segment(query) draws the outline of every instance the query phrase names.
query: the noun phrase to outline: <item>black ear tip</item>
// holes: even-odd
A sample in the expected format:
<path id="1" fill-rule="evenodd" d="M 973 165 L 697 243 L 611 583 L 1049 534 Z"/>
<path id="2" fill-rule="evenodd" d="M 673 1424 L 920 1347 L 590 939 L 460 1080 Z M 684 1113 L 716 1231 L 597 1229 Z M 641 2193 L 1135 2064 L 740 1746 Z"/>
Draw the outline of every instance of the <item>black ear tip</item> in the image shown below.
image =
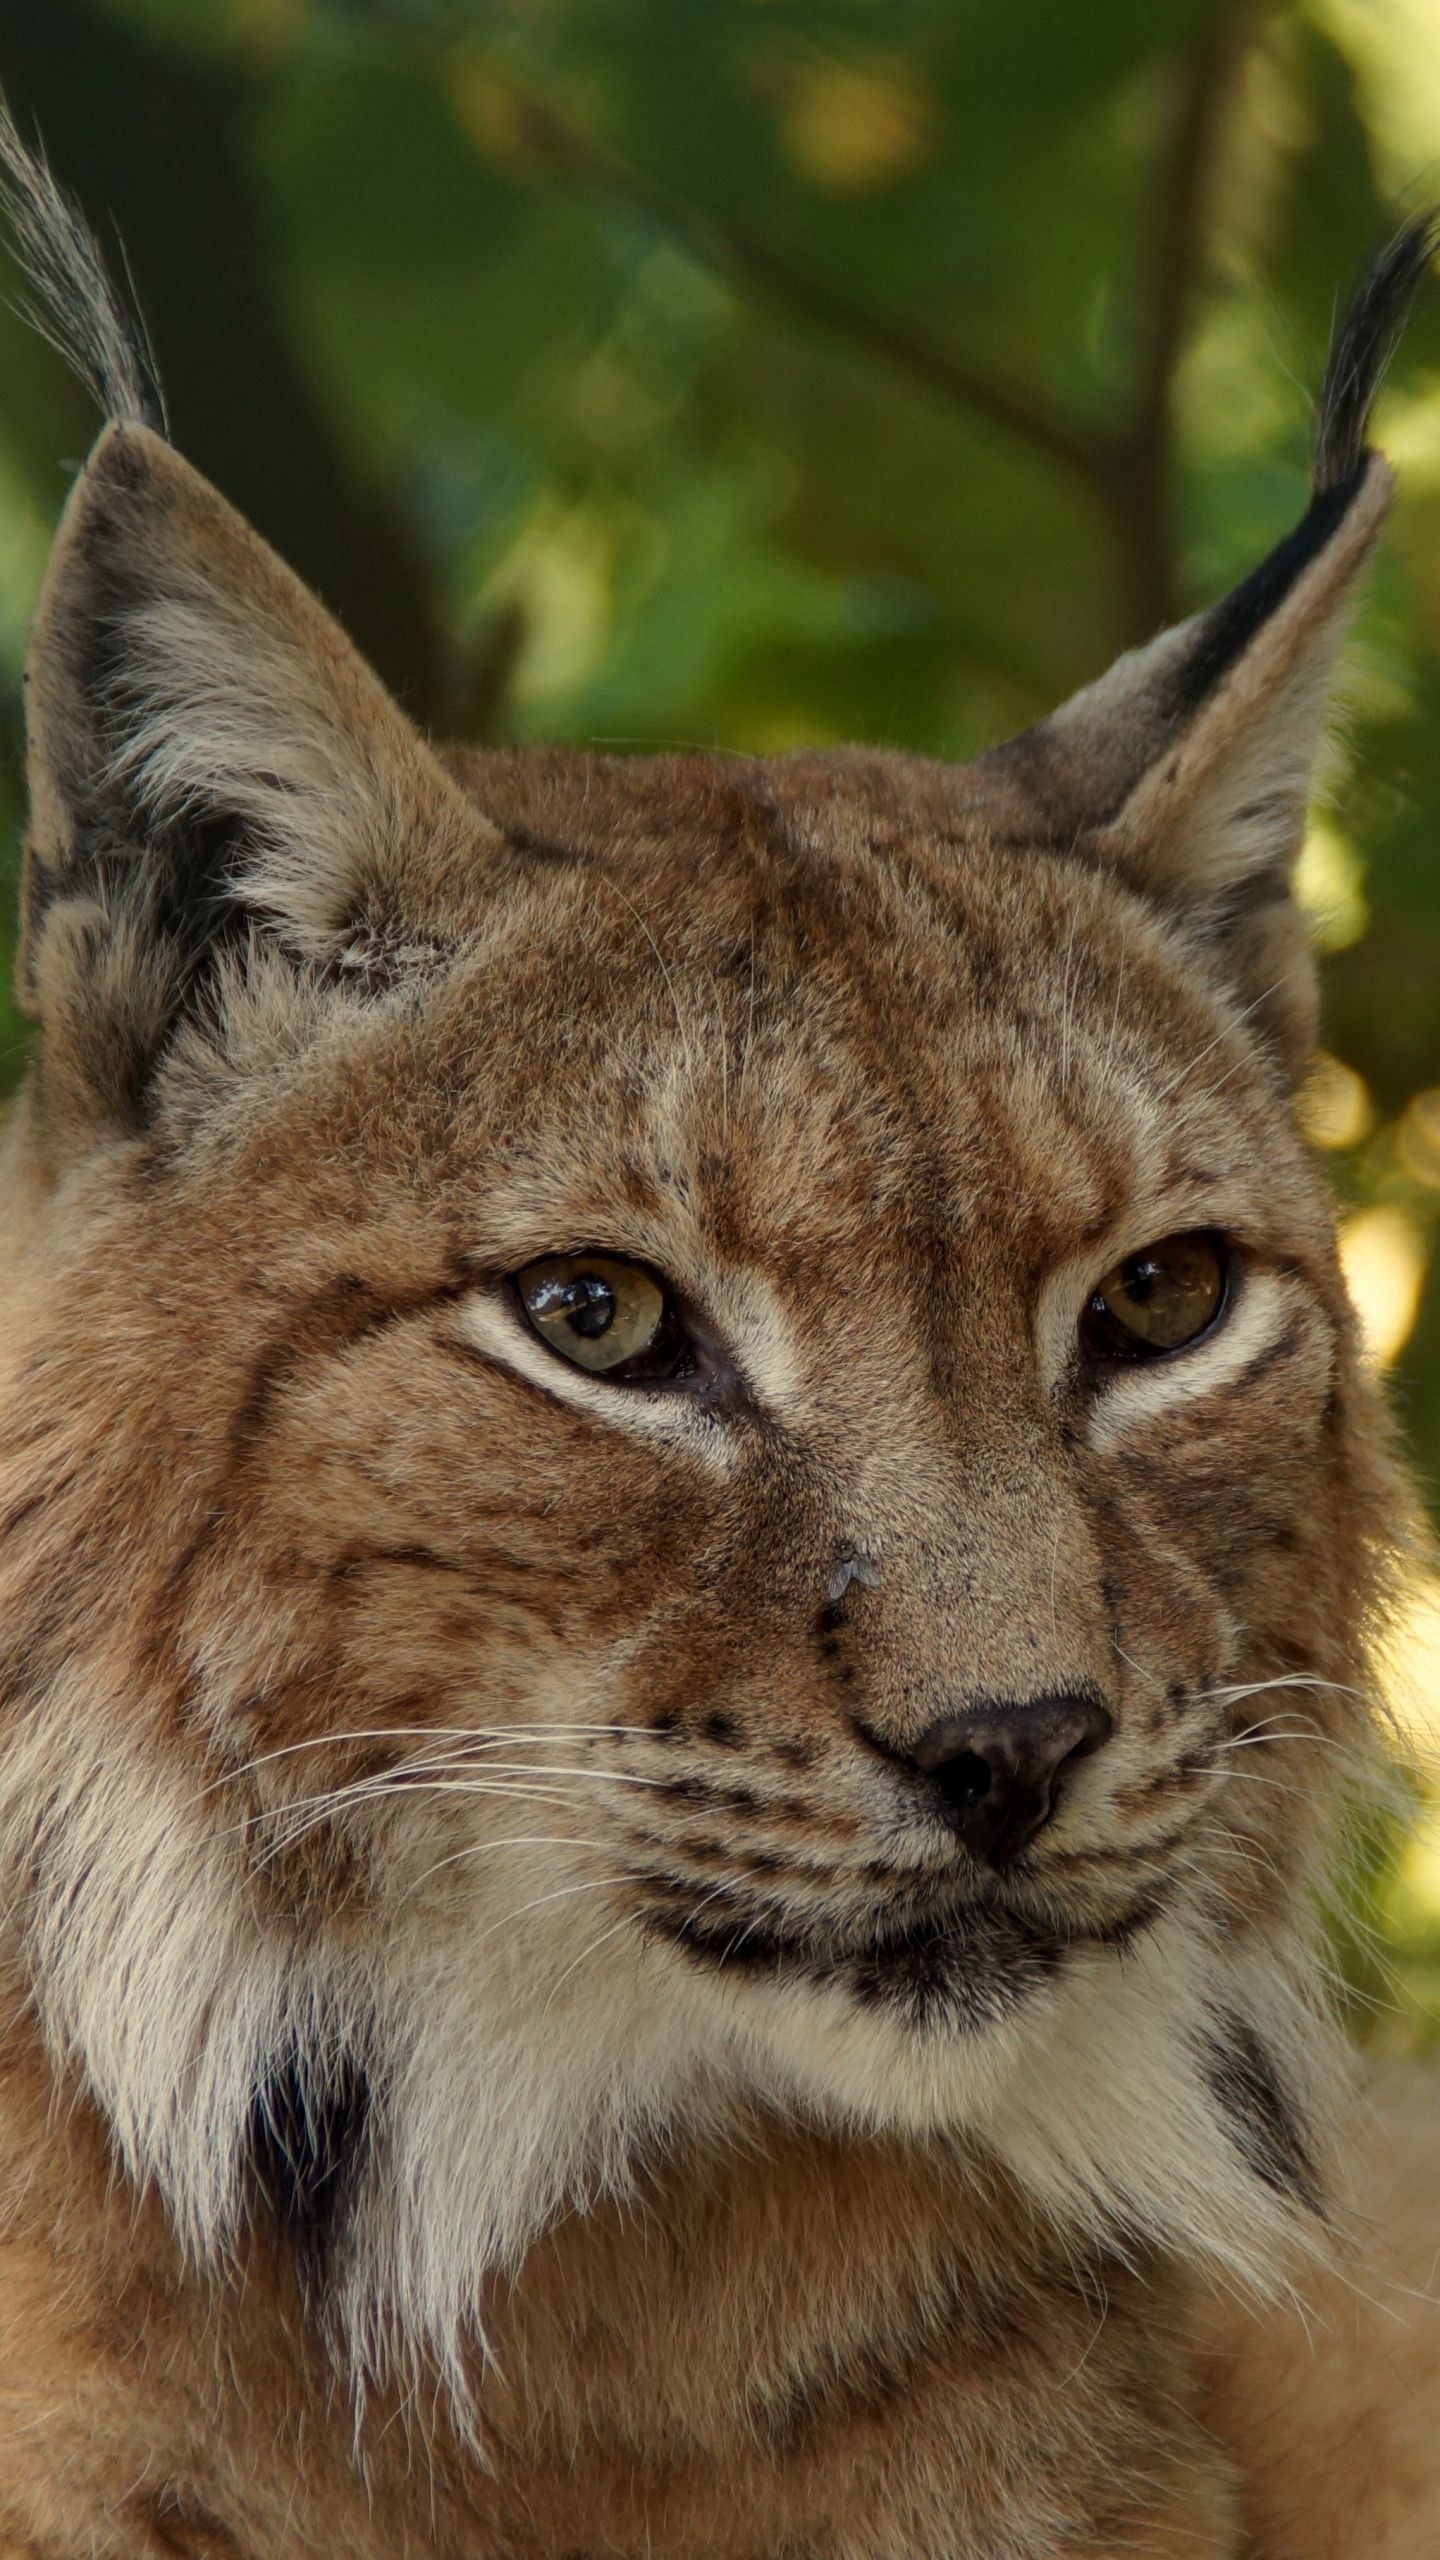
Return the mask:
<path id="1" fill-rule="evenodd" d="M 1413 217 L 1366 269 L 1348 303 L 1333 340 L 1319 399 L 1313 484 L 1318 497 L 1355 476 L 1364 457 L 1371 410 L 1381 382 L 1402 333 L 1415 292 L 1440 250 L 1440 209 L 1429 208 Z"/>

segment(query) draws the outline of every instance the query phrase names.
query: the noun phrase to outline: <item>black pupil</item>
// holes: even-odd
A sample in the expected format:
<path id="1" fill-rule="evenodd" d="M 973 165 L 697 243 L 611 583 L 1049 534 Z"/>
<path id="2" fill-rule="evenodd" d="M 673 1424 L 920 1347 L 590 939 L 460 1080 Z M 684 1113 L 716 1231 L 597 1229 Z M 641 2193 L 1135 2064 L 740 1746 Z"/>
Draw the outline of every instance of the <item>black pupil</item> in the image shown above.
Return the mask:
<path id="1" fill-rule="evenodd" d="M 1152 1256 L 1140 1255 L 1131 1258 L 1124 1266 L 1123 1275 L 1126 1293 L 1142 1306 L 1147 1304 L 1163 1275 L 1161 1266 Z"/>
<path id="2" fill-rule="evenodd" d="M 615 1317 L 617 1301 L 614 1291 L 606 1281 L 595 1273 L 586 1273 L 565 1284 L 555 1302 L 564 1312 L 572 1331 L 586 1339 L 597 1339 L 609 1329 Z"/>

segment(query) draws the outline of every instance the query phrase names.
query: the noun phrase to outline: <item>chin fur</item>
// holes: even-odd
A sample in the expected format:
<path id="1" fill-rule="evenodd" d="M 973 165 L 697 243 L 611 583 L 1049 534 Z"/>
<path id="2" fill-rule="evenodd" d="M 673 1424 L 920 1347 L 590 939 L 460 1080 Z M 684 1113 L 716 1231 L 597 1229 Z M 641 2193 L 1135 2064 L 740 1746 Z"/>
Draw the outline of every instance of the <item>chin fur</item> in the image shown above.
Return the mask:
<path id="1" fill-rule="evenodd" d="M 1062 2224 L 1122 2246 L 1156 2240 L 1263 2289 L 1321 2206 L 1314 2088 L 1332 2069 L 1326 2035 L 1298 1986 L 1303 1967 L 1272 1948 L 1246 1962 L 1194 1910 L 1157 1921 L 1124 1952 L 1080 1946 L 997 2021 L 959 2026 L 950 2011 L 923 2022 L 836 1984 L 712 1980 L 623 1920 L 600 1937 L 562 1899 L 478 1966 L 474 1948 L 495 1915 L 479 1902 L 469 1926 L 396 1918 L 354 1955 L 320 1942 L 302 1955 L 255 1923 L 239 1871 L 184 1788 L 97 1742 L 94 1766 L 76 1774 L 65 1821 L 31 1833 L 33 1979 L 47 2044 L 66 2077 L 98 2101 L 129 2179 L 163 2196 L 188 2256 L 219 2264 L 234 2254 L 257 2211 L 289 2218 L 354 2377 L 428 2357 L 462 2390 L 467 2359 L 484 2340 L 486 2286 L 512 2273 L 556 2217 L 626 2190 L 655 2151 L 712 2138 L 762 2109 L 800 2115 L 839 2132 L 964 2143 L 1009 2174 Z M 26 1776 L 23 1745 L 10 1753 L 11 1855 Z"/>

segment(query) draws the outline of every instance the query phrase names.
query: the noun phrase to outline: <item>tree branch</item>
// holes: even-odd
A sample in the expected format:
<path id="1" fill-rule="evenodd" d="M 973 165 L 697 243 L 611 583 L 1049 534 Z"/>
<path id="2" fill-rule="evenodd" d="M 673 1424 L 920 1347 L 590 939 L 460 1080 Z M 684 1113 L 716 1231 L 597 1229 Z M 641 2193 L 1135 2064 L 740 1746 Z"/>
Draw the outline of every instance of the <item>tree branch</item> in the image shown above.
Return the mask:
<path id="1" fill-rule="evenodd" d="M 1120 430 L 1111 434 L 1078 423 L 1029 390 L 977 367 L 934 335 L 800 267 L 730 214 L 694 203 L 632 162 L 608 151 L 545 100 L 506 79 L 519 133 L 534 155 L 562 177 L 647 214 L 718 271 L 746 282 L 982 418 L 1078 485 L 1107 523 L 1117 565 L 1121 632 L 1127 643 L 1147 638 L 1181 612 L 1175 518 L 1175 383 L 1206 234 L 1227 103 L 1258 23 L 1255 0 L 1224 0 L 1181 64 L 1176 112 L 1161 162 L 1145 340 L 1133 404 Z"/>
<path id="2" fill-rule="evenodd" d="M 1173 127 L 1162 151 L 1153 219 L 1148 322 L 1128 429 L 1121 440 L 1114 528 L 1120 564 L 1123 620 L 1129 639 L 1142 640 L 1175 619 L 1183 609 L 1178 565 L 1175 389 L 1193 295 L 1208 239 L 1215 176 L 1229 99 L 1257 31 L 1260 14 L 1251 0 L 1224 0 L 1182 61 Z"/>
<path id="3" fill-rule="evenodd" d="M 983 371 L 913 323 L 847 294 L 844 289 L 797 267 L 733 216 L 691 202 L 636 165 L 604 149 L 545 101 L 506 80 L 523 139 L 556 173 L 650 215 L 714 269 L 755 284 L 808 319 L 879 355 L 933 391 L 958 402 L 1084 486 L 1092 496 L 1109 489 L 1115 458 L 1107 442 L 1019 386 Z"/>

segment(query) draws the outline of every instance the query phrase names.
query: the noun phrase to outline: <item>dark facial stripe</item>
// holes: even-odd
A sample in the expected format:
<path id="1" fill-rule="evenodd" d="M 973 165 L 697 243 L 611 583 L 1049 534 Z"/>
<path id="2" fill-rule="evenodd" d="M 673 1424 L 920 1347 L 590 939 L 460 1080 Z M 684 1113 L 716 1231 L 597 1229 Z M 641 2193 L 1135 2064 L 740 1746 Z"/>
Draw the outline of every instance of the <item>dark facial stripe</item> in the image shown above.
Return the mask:
<path id="1" fill-rule="evenodd" d="M 368 2134 L 370 2103 L 366 2075 L 353 2057 L 323 2065 L 293 2049 L 277 2059 L 253 2103 L 247 2135 L 247 2162 L 257 2200 L 286 2238 L 297 2248 L 309 2277 L 321 2272 L 348 2200 L 353 2194 Z"/>
<path id="2" fill-rule="evenodd" d="M 1261 1346 L 1231 1384 L 1248 1386 L 1278 1367 L 1305 1347 L 1308 1326 L 1308 1314 L 1297 1312 L 1288 1318 L 1277 1335 L 1267 1344 Z"/>
<path id="3" fill-rule="evenodd" d="M 973 2032 L 1003 2020 L 1063 1962 L 1064 1947 L 1019 1918 L 975 1909 L 938 1912 L 887 1930 L 876 1930 L 854 1949 L 825 1950 L 796 1932 L 773 1906 L 749 1909 L 735 1894 L 706 1895 L 699 1908 L 682 1880 L 658 1873 L 641 1880 L 648 1899 L 643 1926 L 696 1963 L 730 1975 L 844 1989 L 860 2007 L 895 2009 L 913 2028 Z"/>
<path id="4" fill-rule="evenodd" d="M 764 1794 L 746 1786 L 713 1780 L 690 1770 L 678 1776 L 649 1782 L 649 1792 L 652 1802 L 733 1814 L 743 1819 L 755 1819 L 782 1828 L 820 1833 L 826 1840 L 852 1839 L 860 1827 L 856 1817 L 829 1806 L 822 1811 L 793 1796 Z"/>
<path id="5" fill-rule="evenodd" d="M 1315 2213 L 1322 2209 L 1323 2197 L 1315 2163 L 1293 2114 L 1272 2056 L 1249 2022 L 1228 2011 L 1216 2019 L 1214 2035 L 1201 2053 L 1204 2079 L 1223 2112 L 1230 2138 L 1257 2176 L 1275 2192 Z"/>
<path id="6" fill-rule="evenodd" d="M 584 1409 L 573 1406 L 524 1372 L 482 1345 L 448 1331 L 441 1331 L 433 1347 L 443 1356 L 460 1365 L 482 1373 L 492 1382 L 499 1380 L 506 1383 L 522 1397 L 544 1406 L 551 1416 L 562 1415 L 584 1422 L 594 1419 Z"/>
<path id="7" fill-rule="evenodd" d="M 472 1273 L 452 1266 L 445 1276 L 411 1290 L 388 1290 L 367 1276 L 341 1272 L 292 1310 L 284 1326 L 257 1357 L 231 1427 L 232 1449 L 237 1456 L 247 1454 L 263 1433 L 271 1410 L 291 1378 L 313 1357 L 348 1348 L 374 1332 L 431 1307 L 454 1302 L 474 1285 Z"/>
<path id="8" fill-rule="evenodd" d="M 6 1543 L 46 1508 L 48 1504 L 64 1495 L 76 1481 L 76 1470 L 69 1470 L 19 1500 L 0 1520 L 0 1544 Z"/>

